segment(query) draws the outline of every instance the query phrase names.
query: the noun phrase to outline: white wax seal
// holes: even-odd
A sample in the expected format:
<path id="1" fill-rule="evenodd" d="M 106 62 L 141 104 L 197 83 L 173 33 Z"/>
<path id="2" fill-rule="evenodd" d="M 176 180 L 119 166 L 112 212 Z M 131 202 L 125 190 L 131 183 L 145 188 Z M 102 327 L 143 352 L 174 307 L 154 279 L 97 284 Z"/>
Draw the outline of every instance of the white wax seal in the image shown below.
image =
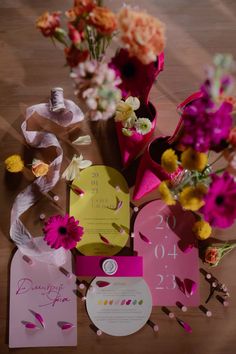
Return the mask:
<path id="1" fill-rule="evenodd" d="M 107 259 L 105 260 L 104 260 L 102 264 L 102 268 L 105 274 L 106 273 L 108 275 L 112 275 L 116 273 L 118 269 L 118 265 L 116 261 L 113 259 Z"/>

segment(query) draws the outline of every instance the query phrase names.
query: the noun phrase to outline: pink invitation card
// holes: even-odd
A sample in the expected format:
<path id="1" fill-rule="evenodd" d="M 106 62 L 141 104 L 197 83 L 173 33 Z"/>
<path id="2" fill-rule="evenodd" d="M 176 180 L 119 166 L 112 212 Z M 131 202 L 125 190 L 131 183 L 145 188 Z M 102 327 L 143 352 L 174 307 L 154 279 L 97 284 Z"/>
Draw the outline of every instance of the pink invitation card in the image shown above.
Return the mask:
<path id="1" fill-rule="evenodd" d="M 164 305 L 173 306 L 178 301 L 187 306 L 197 306 L 199 303 L 199 279 L 198 256 L 198 250 L 196 247 L 196 239 L 191 230 L 196 217 L 190 212 L 185 211 L 178 205 L 169 207 L 160 200 L 154 200 L 143 207 L 138 214 L 134 226 L 134 250 L 137 251 L 139 256 L 143 256 L 143 276 L 150 288 L 153 300 L 153 305 Z"/>
<path id="2" fill-rule="evenodd" d="M 21 252 L 18 249 L 12 260 L 11 267 L 10 294 L 9 338 L 9 348 L 26 347 L 70 346 L 77 346 L 77 299 L 74 291 L 75 287 L 75 276 L 68 277 L 60 271 L 58 267 L 41 262 L 35 262 L 31 265 L 24 260 Z M 62 267 L 71 273 L 71 253 L 67 252 L 67 261 Z M 43 324 L 39 323 L 41 318 Z M 63 330 L 62 327 L 69 327 Z M 36 317 L 40 315 L 38 319 Z"/>

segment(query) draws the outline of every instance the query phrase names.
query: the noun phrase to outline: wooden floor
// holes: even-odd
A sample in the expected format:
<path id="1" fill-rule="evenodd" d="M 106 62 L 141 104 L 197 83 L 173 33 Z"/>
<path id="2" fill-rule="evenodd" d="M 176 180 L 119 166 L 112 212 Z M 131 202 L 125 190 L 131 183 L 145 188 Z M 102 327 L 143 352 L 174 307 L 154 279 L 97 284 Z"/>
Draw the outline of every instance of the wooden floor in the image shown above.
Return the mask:
<path id="1" fill-rule="evenodd" d="M 42 38 L 35 28 L 34 24 L 36 17 L 46 10 L 65 10 L 71 6 L 72 1 L 66 0 L 0 0 L 0 43 L 1 47 L 0 66 L 0 193 L 0 353 L 6 353 L 14 351 L 8 349 L 8 317 L 9 265 L 14 247 L 9 238 L 9 222 L 11 206 L 17 194 L 29 183 L 31 178 L 27 173 L 20 179 L 6 178 L 3 160 L 12 153 L 21 153 L 30 164 L 33 151 L 25 145 L 21 134 L 20 125 L 24 118 L 24 108 L 30 105 L 45 101 L 52 86 L 63 86 L 66 97 L 73 99 L 73 92 L 67 68 L 63 67 L 64 63 L 63 55 L 54 47 L 50 41 Z M 150 1 L 136 0 L 125 2 L 145 8 L 152 14 L 160 17 L 167 25 L 167 40 L 165 68 L 152 92 L 151 99 L 158 109 L 159 114 L 157 134 L 170 134 L 177 123 L 176 105 L 198 88 L 203 76 L 204 65 L 211 62 L 212 56 L 218 52 L 230 52 L 236 57 L 236 0 L 154 0 Z M 99 338 L 89 329 L 89 320 L 83 304 L 78 300 L 78 348 L 20 349 L 16 353 L 53 353 L 76 353 L 149 354 L 153 353 L 168 354 L 232 354 L 236 352 L 236 276 L 236 253 L 232 252 L 213 273 L 223 282 L 227 284 L 231 294 L 230 307 L 226 310 L 216 300 L 209 305 L 214 317 L 208 319 L 197 309 L 192 309 L 183 317 L 192 325 L 193 333 L 188 335 L 174 322 L 161 312 L 160 308 L 153 308 L 152 319 L 160 325 L 160 332 L 156 334 L 147 326 L 133 336 L 117 338 L 105 335 Z M 119 153 L 114 138 L 114 128 L 107 125 L 102 131 L 97 125 L 89 126 L 84 124 L 79 127 L 83 132 L 90 132 L 96 140 L 91 147 L 73 148 L 68 141 L 72 136 L 70 131 L 59 131 L 65 154 L 64 165 L 77 152 L 81 152 L 95 163 L 105 163 L 120 169 Z M 26 224 L 35 235 L 40 235 L 41 227 L 38 217 L 41 209 L 49 213 L 55 212 L 54 207 L 44 199 L 29 211 L 25 217 Z M 225 231 L 216 231 L 215 236 L 223 240 L 236 239 L 235 227 Z M 66 202 L 65 184 L 60 182 L 55 189 L 60 196 L 61 206 L 65 210 Z M 205 299 L 208 292 L 208 285 L 201 277 L 201 299 Z M 110 0 L 109 5 L 117 9 L 123 2 Z"/>

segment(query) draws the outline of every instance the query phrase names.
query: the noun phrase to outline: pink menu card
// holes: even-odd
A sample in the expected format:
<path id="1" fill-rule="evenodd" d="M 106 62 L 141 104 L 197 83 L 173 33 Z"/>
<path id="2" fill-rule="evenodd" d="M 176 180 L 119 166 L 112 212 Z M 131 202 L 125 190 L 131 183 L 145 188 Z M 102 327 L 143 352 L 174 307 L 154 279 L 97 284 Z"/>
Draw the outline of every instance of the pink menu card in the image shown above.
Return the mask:
<path id="1" fill-rule="evenodd" d="M 139 256 L 143 256 L 143 276 L 150 288 L 153 300 L 153 305 L 172 306 L 178 301 L 187 306 L 195 306 L 199 305 L 199 279 L 198 256 L 198 250 L 196 246 L 196 240 L 191 230 L 195 219 L 194 215 L 190 212 L 184 211 L 179 205 L 168 207 L 160 200 L 154 200 L 143 207 L 137 215 L 134 226 L 134 250 L 137 251 Z M 184 284 L 187 282 L 195 282 L 197 286 L 192 296 L 178 284 Z"/>
<path id="2" fill-rule="evenodd" d="M 35 262 L 31 265 L 24 261 L 22 254 L 18 249 L 12 260 L 11 267 L 10 292 L 9 340 L 9 348 L 26 347 L 70 346 L 77 346 L 77 299 L 74 291 L 75 287 L 75 276 L 73 275 L 69 278 L 60 271 L 58 267 L 41 262 Z M 71 273 L 71 253 L 67 252 L 67 261 L 62 267 Z M 41 315 L 44 321 L 45 327 L 44 329 L 33 315 L 33 312 Z M 67 322 L 73 325 L 71 329 L 62 330 L 60 323 Z M 38 326 L 36 329 L 28 329 L 24 326 L 24 322 L 30 322 Z"/>

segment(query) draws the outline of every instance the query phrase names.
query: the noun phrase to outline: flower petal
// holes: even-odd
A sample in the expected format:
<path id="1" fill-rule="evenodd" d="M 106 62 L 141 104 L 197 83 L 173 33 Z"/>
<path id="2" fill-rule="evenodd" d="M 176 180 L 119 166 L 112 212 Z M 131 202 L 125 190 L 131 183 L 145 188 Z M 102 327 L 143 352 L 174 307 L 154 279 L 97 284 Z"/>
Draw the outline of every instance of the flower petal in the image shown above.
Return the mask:
<path id="1" fill-rule="evenodd" d="M 80 169 L 84 169 L 92 165 L 92 161 L 88 160 L 84 160 L 79 163 L 79 167 Z"/>
<path id="2" fill-rule="evenodd" d="M 81 136 L 76 139 L 72 142 L 72 144 L 77 145 L 87 145 L 91 144 L 91 139 L 90 135 L 84 135 L 86 136 Z"/>
<path id="3" fill-rule="evenodd" d="M 140 106 L 140 102 L 138 98 L 136 97 L 131 96 L 127 98 L 125 102 L 126 103 L 130 105 L 133 109 L 134 111 L 138 109 Z"/>

